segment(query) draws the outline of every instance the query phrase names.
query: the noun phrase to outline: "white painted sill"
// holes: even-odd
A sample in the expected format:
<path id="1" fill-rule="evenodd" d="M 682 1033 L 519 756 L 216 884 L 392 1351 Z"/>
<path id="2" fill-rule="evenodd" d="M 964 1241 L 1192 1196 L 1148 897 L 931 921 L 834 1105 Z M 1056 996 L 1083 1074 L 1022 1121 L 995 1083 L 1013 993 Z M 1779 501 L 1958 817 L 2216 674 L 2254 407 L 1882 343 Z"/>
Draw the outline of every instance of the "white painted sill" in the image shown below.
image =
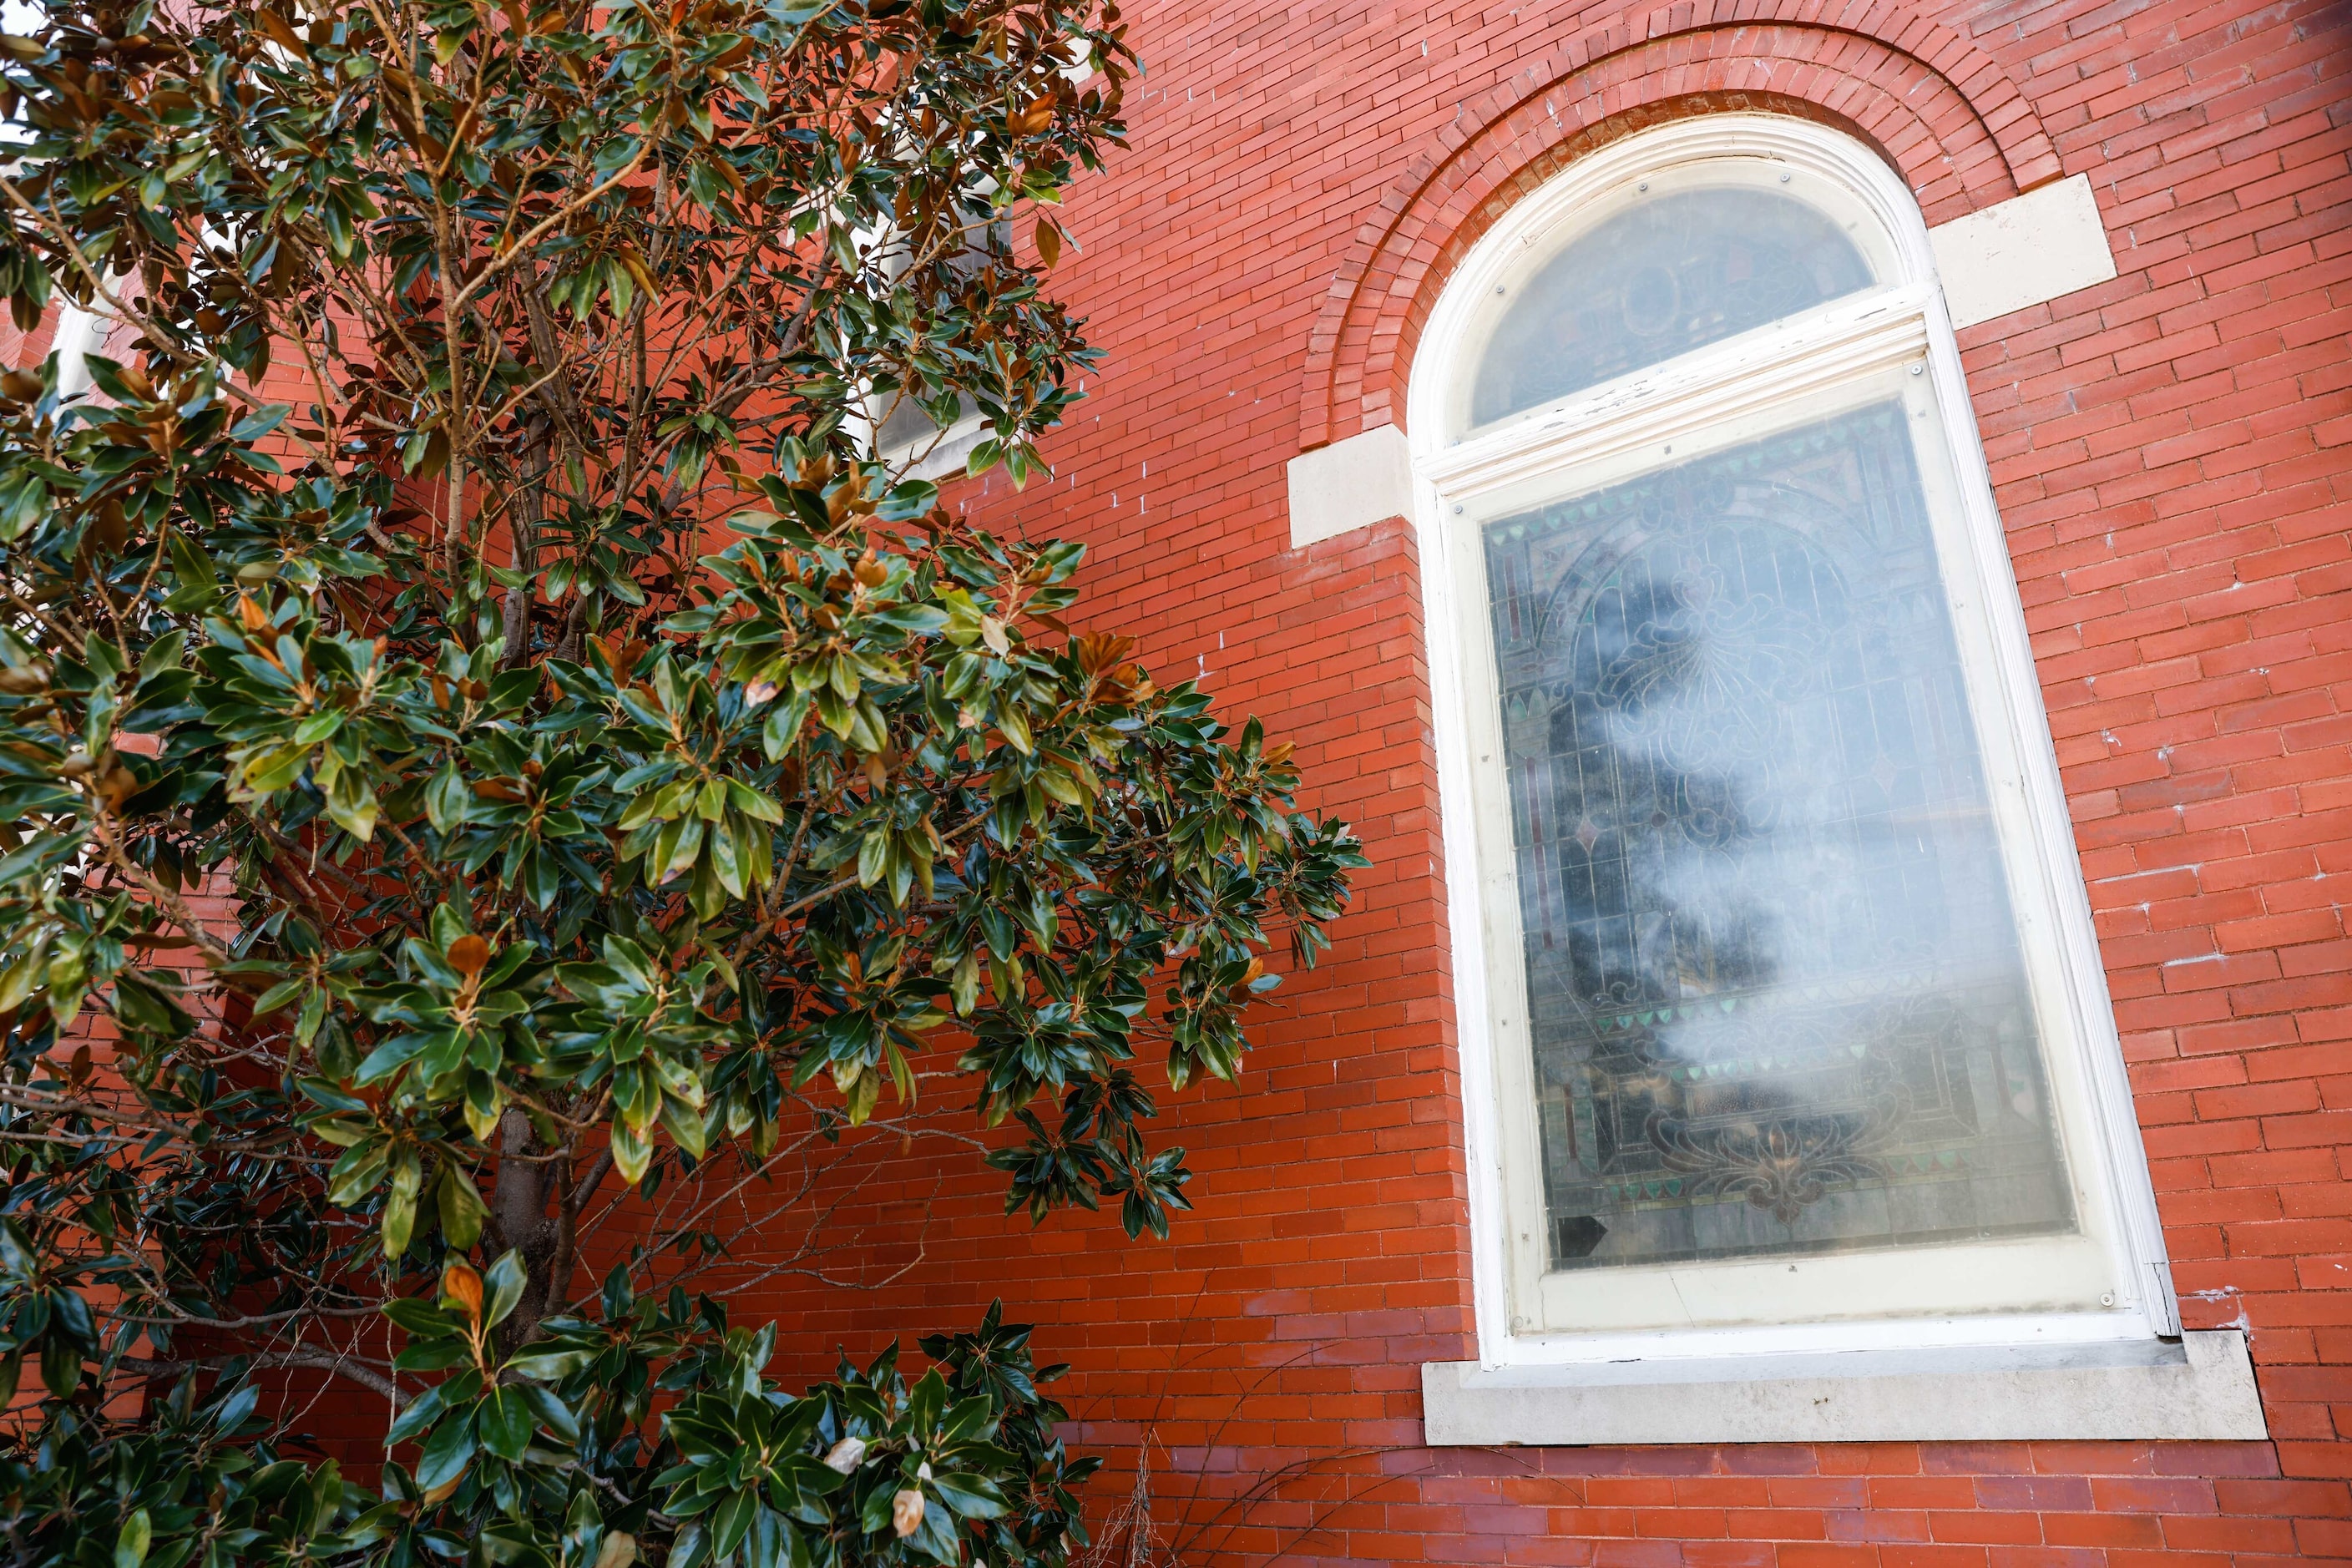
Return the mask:
<path id="1" fill-rule="evenodd" d="M 2233 1329 L 2159 1339 L 2059 1345 L 1960 1347 L 1483 1368 L 1476 1363 L 1430 1363 L 1422 1367 L 1427 1444 L 1434 1447 L 1884 1441 L 2089 1440 L 2263 1440 L 2268 1434 L 2243 1336 Z"/>

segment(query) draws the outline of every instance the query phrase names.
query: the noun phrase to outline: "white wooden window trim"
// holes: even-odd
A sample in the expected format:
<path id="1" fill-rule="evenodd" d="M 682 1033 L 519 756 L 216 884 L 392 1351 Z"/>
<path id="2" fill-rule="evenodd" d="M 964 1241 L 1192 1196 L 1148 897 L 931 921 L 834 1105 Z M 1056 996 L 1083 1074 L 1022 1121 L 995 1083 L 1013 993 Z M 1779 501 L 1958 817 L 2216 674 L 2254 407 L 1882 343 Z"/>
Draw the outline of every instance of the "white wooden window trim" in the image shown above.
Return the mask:
<path id="1" fill-rule="evenodd" d="M 2143 1341 L 2180 1332 L 2162 1240 L 2023 618 L 1926 229 L 1910 192 L 1872 153 L 1829 129 L 1787 117 L 1725 114 L 1665 126 L 1600 149 L 1521 202 L 1475 248 L 1445 289 L 1426 331 L 1408 404 L 1432 666 L 1468 1145 L 1479 1365 L 1487 1369 L 1843 1351 Z M 1531 479 L 1577 469 L 1579 490 L 1597 473 L 1659 466 L 1675 439 L 1696 443 L 1792 401 L 1805 402 L 1913 365 L 1942 422 L 1946 493 L 1937 507 L 1938 551 L 1959 634 L 2037 1001 L 2068 1166 L 2112 1278 L 2111 1301 L 2095 1310 L 1844 1317 L 1824 1295 L 1811 1318 L 1704 1329 L 1623 1326 L 1610 1331 L 1552 1332 L 1515 1308 L 1498 1053 L 1506 1048 L 1496 1022 L 1518 1003 L 1496 992 L 1517 961 L 1508 814 L 1490 810 L 1501 768 L 1479 763 L 1476 731 L 1493 704 L 1475 516 Z M 1455 440 L 1469 355 L 1496 292 L 1540 237 L 1622 203 L 1641 181 L 1682 177 L 1699 161 L 1769 160 L 1829 210 L 1849 207 L 1871 220 L 1853 233 L 1886 283 Z M 1851 1265 L 1901 1270 L 1905 1252 L 1796 1259 L 1829 1285 Z M 1577 1289 L 1594 1292 L 1639 1269 L 1580 1271 Z"/>
<path id="2" fill-rule="evenodd" d="M 970 454 L 993 428 L 986 416 L 976 408 L 928 436 L 882 448 L 877 437 L 905 392 L 894 393 L 877 418 L 870 410 L 877 395 L 869 384 L 860 383 L 856 403 L 844 423 L 853 440 L 870 449 L 902 480 L 940 480 L 964 473 Z M 908 263 L 902 231 L 888 223 L 875 229 L 858 231 L 854 239 L 862 257 L 884 250 L 886 277 L 894 283 Z M 1093 72 L 1090 49 L 1062 70 L 1075 83 L 1081 83 Z M 996 185 L 992 178 L 982 184 L 992 193 Z"/>
<path id="3" fill-rule="evenodd" d="M 844 423 L 853 440 L 889 466 L 899 479 L 940 480 L 963 473 L 970 453 L 992 428 L 985 415 L 975 409 L 944 427 L 935 427 L 929 435 L 884 447 L 877 442 L 878 432 L 905 392 L 892 394 L 878 420 L 867 410 L 878 399 L 869 384 L 860 384 L 858 398 Z M 869 239 L 861 235 L 861 250 L 897 243 L 896 234 L 877 233 Z M 892 267 L 891 275 L 895 279 L 898 268 Z"/>
<path id="4" fill-rule="evenodd" d="M 1532 1245 L 1509 1246 L 1514 1332 L 1646 1333 L 1670 1322 L 1780 1327 L 1810 1320 L 1949 1317 L 2033 1303 L 2089 1308 L 2129 1295 L 2115 1215 L 2084 1151 L 2096 1138 L 2079 1110 L 2092 1093 L 2066 1041 L 2063 977 L 2050 960 L 2054 920 L 2030 886 L 2012 900 L 2029 978 L 2050 1037 L 2044 1045 L 2053 1098 L 2077 1195 L 2078 1229 L 2070 1234 L 1905 1249 L 1898 1265 L 1885 1249 L 1546 1274 L 1539 1241 L 1545 1209 L 1534 1173 L 1541 1158 L 1531 1118 L 1516 1110 L 1537 1102 L 1525 1018 L 1514 858 L 1499 834 L 1481 836 L 1494 1070 L 1502 1107 L 1495 1130 L 1509 1236 Z M 1767 394 L 1741 414 L 1667 427 L 1668 440 L 1637 444 L 1587 427 L 1597 439 L 1556 451 L 1581 492 L 1863 407 L 1896 400 L 1907 411 L 1915 440 L 1941 561 L 1965 553 L 1958 483 L 1939 454 L 1938 409 L 1926 391 L 1922 343 L 1886 333 L 1874 340 L 1886 363 L 1847 357 L 1821 387 L 1801 387 L 1802 377 L 1719 367 Z M 1500 485 L 1455 485 L 1445 520 L 1456 582 L 1479 579 L 1479 526 L 1533 509 L 1559 492 L 1558 477 L 1538 471 Z M 1972 702 L 2011 886 L 2035 880 L 2028 806 L 2016 782 L 2024 771 L 1991 704 Z M 1501 733 L 1484 613 L 1463 625 L 1464 722 L 1474 759 L 1501 755 Z M 1946 583 L 1963 664 L 1976 684 L 1998 656 L 1985 634 L 1983 606 L 1960 584 Z M 1508 823 L 1512 810 L 1499 767 L 1473 767 L 1475 824 Z M 1685 400 L 1700 416 L 1721 403 L 1702 384 Z"/>

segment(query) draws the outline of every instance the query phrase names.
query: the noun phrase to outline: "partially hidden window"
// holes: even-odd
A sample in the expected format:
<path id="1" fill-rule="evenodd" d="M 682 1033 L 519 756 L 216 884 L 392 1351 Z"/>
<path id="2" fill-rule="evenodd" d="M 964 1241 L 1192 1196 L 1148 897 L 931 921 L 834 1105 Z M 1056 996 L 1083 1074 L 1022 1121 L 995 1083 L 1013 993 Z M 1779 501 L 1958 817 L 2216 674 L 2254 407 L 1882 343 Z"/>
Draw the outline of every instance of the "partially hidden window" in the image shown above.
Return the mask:
<path id="1" fill-rule="evenodd" d="M 1689 1331 L 1795 1332 L 1862 1320 L 1981 1326 L 1990 1339 L 2031 1317 L 2083 1338 L 2165 1330 L 2173 1314 L 2112 1035 L 2016 602 L 1914 208 L 1815 126 L 1715 152 L 1685 130 L 1648 161 L 1633 147 L 1482 242 L 1434 315 L 1412 404 L 1465 696 L 1455 736 L 1481 919 L 1473 923 L 1487 1093 L 1477 1121 L 1494 1181 L 1490 1323 L 1555 1346 Z"/>
<path id="2" fill-rule="evenodd" d="M 951 400 L 918 373 L 905 380 L 866 389 L 866 424 L 871 429 L 874 452 L 911 478 L 938 479 L 961 471 L 971 450 L 986 437 L 992 423 L 971 394 L 957 392 Z M 1010 251 L 1010 221 L 997 219 L 971 225 L 965 244 L 946 263 L 949 279 L 973 277 L 986 268 L 992 257 Z M 886 241 L 885 272 L 895 283 L 909 265 L 903 237 L 894 235 Z"/>

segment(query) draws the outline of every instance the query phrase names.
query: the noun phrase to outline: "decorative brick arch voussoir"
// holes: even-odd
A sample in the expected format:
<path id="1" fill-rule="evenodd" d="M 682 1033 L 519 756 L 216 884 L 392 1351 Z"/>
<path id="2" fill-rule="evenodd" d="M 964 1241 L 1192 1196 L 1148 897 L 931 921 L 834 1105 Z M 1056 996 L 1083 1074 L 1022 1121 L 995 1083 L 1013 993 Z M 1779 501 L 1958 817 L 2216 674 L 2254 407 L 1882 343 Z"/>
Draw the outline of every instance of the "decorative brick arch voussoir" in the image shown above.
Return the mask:
<path id="1" fill-rule="evenodd" d="M 1634 40 L 1624 27 L 1596 30 L 1466 103 L 1391 183 L 1340 266 L 1313 331 L 1302 392 L 1300 449 L 1313 448 L 1385 423 L 1402 424 L 1403 384 L 1421 327 L 1453 265 L 1513 202 L 1577 155 L 1645 126 L 1694 114 L 1762 108 L 1831 122 L 1873 144 L 1910 184 L 1933 224 L 2058 178 L 2059 159 L 2032 110 L 1991 58 L 1948 29 L 1877 6 L 1856 16 L 1692 20 L 1670 30 L 1655 14 L 1650 37 Z M 1785 0 L 1779 8 L 1822 16 L 1824 7 Z"/>

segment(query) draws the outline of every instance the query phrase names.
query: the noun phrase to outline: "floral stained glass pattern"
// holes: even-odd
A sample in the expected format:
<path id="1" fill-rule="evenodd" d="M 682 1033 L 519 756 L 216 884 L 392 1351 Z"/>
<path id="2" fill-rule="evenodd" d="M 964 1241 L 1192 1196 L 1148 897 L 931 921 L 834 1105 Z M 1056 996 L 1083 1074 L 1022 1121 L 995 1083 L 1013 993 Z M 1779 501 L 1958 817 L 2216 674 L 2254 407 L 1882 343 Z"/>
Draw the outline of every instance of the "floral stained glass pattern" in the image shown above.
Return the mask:
<path id="1" fill-rule="evenodd" d="M 1487 525 L 1485 541 L 1497 652 L 1553 1268 L 1570 1268 L 1926 1244 L 2071 1230 L 2075 1224 L 2014 921 L 1903 408 L 1890 402 Z"/>
<path id="2" fill-rule="evenodd" d="M 1571 244 L 1530 279 L 1503 315 L 1479 363 L 1472 392 L 1471 424 L 1480 426 L 1870 286 L 1873 272 L 1851 239 L 1827 216 L 1793 197 L 1765 190 L 1719 187 L 1661 196 L 1610 220 Z"/>

